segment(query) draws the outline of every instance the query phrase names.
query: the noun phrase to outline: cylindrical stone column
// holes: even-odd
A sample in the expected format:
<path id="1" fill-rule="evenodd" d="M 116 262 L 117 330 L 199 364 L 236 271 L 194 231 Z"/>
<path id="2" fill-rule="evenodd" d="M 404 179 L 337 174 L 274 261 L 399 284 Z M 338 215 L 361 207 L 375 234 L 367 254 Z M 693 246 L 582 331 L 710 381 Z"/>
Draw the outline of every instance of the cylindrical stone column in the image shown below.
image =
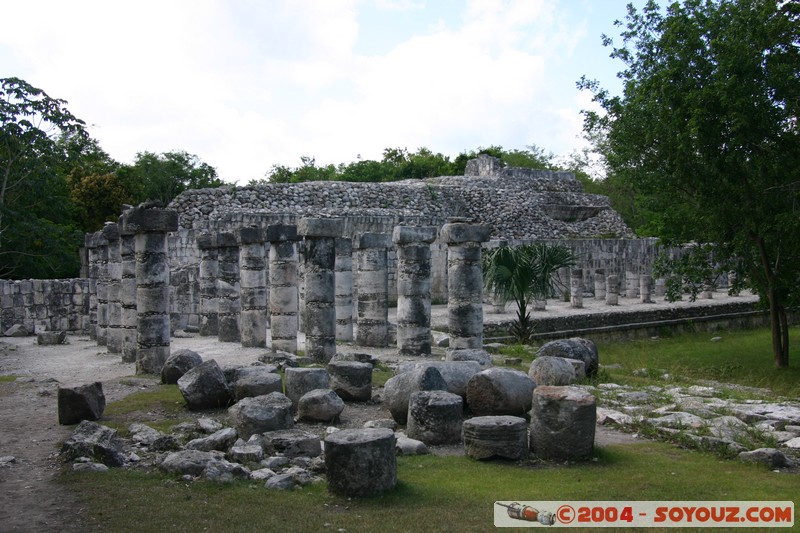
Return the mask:
<path id="1" fill-rule="evenodd" d="M 398 261 L 397 268 L 397 344 L 399 355 L 426 356 L 431 355 L 431 252 L 430 245 L 436 238 L 437 228 L 432 226 L 420 227 L 396 226 L 393 232 L 393 240 L 397 248 Z"/>
<path id="2" fill-rule="evenodd" d="M 606 294 L 606 284 L 605 273 L 604 269 L 596 269 L 594 275 L 594 296 L 595 300 L 601 301 L 605 300 Z"/>
<path id="3" fill-rule="evenodd" d="M 218 251 L 215 233 L 205 232 L 197 236 L 197 245 L 200 252 L 199 275 L 200 307 L 199 330 L 200 336 L 218 336 L 219 332 L 218 321 L 218 309 L 217 280 L 219 275 L 218 260 Z"/>
<path id="4" fill-rule="evenodd" d="M 461 222 L 451 222 L 442 227 L 441 238 L 448 246 L 448 321 L 451 350 L 472 349 L 483 349 L 483 309 L 482 305 L 483 285 L 481 258 L 481 243 L 489 239 L 490 232 L 487 226 Z"/>
<path id="5" fill-rule="evenodd" d="M 419 391 L 411 393 L 409 400 L 407 428 L 407 434 L 409 438 L 420 440 L 428 445 L 453 444 L 461 443 L 463 418 L 463 400 L 461 396 L 445 391 Z"/>
<path id="6" fill-rule="evenodd" d="M 640 303 L 653 303 L 651 296 L 652 277 L 648 275 L 641 275 L 639 279 L 639 283 L 640 287 L 639 291 L 640 297 Z"/>
<path id="7" fill-rule="evenodd" d="M 570 270 L 570 283 L 571 305 L 572 308 L 583 308 L 583 292 L 584 288 L 583 283 L 583 270 L 579 268 Z"/>
<path id="8" fill-rule="evenodd" d="M 87 252 L 89 287 L 89 293 L 87 296 L 89 300 L 89 318 L 88 331 L 90 339 L 96 340 L 97 336 L 97 298 L 98 262 L 98 233 L 87 233 L 85 236 L 85 247 Z"/>
<path id="9" fill-rule="evenodd" d="M 258 227 L 245 227 L 238 230 L 240 276 L 240 291 L 241 311 L 240 320 L 241 342 L 243 347 L 266 347 L 266 333 L 268 325 L 267 300 L 267 285 L 264 232 Z"/>
<path id="10" fill-rule="evenodd" d="M 340 496 L 353 497 L 371 496 L 394 488 L 397 482 L 395 435 L 391 429 L 383 428 L 368 428 L 366 429 L 347 429 L 335 432 L 327 436 L 324 441 L 324 453 L 329 491 Z"/>
<path id="11" fill-rule="evenodd" d="M 638 297 L 639 285 L 639 277 L 637 273 L 632 271 L 626 271 L 626 298 L 634 299 Z"/>
<path id="12" fill-rule="evenodd" d="M 657 298 L 665 298 L 667 290 L 667 286 L 666 279 L 662 277 L 660 277 L 655 280 L 654 296 Z"/>
<path id="13" fill-rule="evenodd" d="M 353 262 L 352 258 L 353 248 L 351 238 L 344 237 L 336 239 L 335 264 L 335 303 L 336 325 L 336 340 L 349 341 L 354 340 L 353 317 L 354 313 L 353 296 L 354 281 L 353 276 Z"/>
<path id="14" fill-rule="evenodd" d="M 178 230 L 178 215 L 176 211 L 158 208 L 137 207 L 123 213 L 123 229 L 135 232 L 136 273 L 137 289 L 137 346 L 136 373 L 159 374 L 170 352 L 169 278 L 170 274 L 168 261 L 167 232 Z"/>
<path id="15" fill-rule="evenodd" d="M 570 294 L 568 290 L 571 275 L 569 267 L 562 267 L 556 272 L 556 276 L 557 284 L 561 291 L 561 301 L 566 302 L 570 302 Z"/>
<path id="16" fill-rule="evenodd" d="M 356 238 L 356 248 L 357 266 L 355 275 L 357 290 L 356 314 L 357 320 L 355 331 L 355 341 L 357 345 L 372 347 L 388 347 L 388 272 L 387 249 L 391 243 L 391 238 L 388 234 L 365 233 Z"/>
<path id="17" fill-rule="evenodd" d="M 269 280 L 269 301 L 271 348 L 276 351 L 297 352 L 298 312 L 298 276 L 297 227 L 293 225 L 272 225 L 267 227 L 266 234 L 266 240 L 270 243 L 268 276 Z"/>
<path id="18" fill-rule="evenodd" d="M 336 353 L 335 334 L 336 329 L 334 268 L 335 264 L 335 239 L 342 236 L 344 225 L 342 219 L 302 218 L 299 222 L 297 230 L 299 235 L 305 236 L 304 272 L 305 276 L 305 294 L 303 316 L 306 340 L 306 354 L 315 361 L 327 363 Z"/>
<path id="19" fill-rule="evenodd" d="M 98 345 L 103 346 L 107 345 L 108 313 L 108 284 L 109 280 L 108 271 L 108 242 L 102 231 L 98 232 L 97 253 L 98 274 L 97 283 L 97 323 L 96 340 Z"/>
<path id="20" fill-rule="evenodd" d="M 108 314 L 107 347 L 108 352 L 114 354 L 122 354 L 122 349 L 124 332 L 122 328 L 121 287 L 122 280 L 121 245 L 118 223 L 106 223 L 103 229 L 103 233 L 108 243 L 108 260 L 107 264 L 108 276 Z"/>
<path id="21" fill-rule="evenodd" d="M 591 393 L 581 388 L 572 386 L 542 386 L 536 387 L 533 393 L 530 424 L 530 451 L 540 459 L 562 461 L 584 459 L 590 456 L 594 446 L 596 419 L 596 399 Z"/>
<path id="22" fill-rule="evenodd" d="M 240 321 L 240 313 L 241 309 L 240 294 L 239 248 L 235 234 L 228 232 L 219 232 L 217 236 L 219 275 L 217 285 L 218 307 L 218 340 L 222 342 L 241 342 Z"/>
<path id="23" fill-rule="evenodd" d="M 138 346 L 137 337 L 138 321 L 136 300 L 137 296 L 135 241 L 135 234 L 124 227 L 121 216 L 118 225 L 120 232 L 120 248 L 122 276 L 121 285 L 121 307 L 123 336 L 122 341 L 122 361 L 128 363 L 135 363 Z"/>
<path id="24" fill-rule="evenodd" d="M 619 283 L 617 275 L 609 275 L 606 279 L 606 295 L 605 300 L 607 305 L 613 306 L 618 305 L 618 299 Z"/>

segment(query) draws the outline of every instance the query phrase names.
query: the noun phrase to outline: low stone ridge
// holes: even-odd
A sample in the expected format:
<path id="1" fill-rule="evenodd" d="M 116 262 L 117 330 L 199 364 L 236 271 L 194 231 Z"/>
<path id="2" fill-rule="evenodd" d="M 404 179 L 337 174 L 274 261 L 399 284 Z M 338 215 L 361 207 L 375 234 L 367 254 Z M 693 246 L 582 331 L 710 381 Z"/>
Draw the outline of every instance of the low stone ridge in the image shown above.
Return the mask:
<path id="1" fill-rule="evenodd" d="M 75 386 L 59 386 L 57 395 L 59 424 L 66 425 L 76 424 L 84 420 L 98 420 L 103 414 L 106 404 L 105 397 L 101 381 L 93 383 Z"/>

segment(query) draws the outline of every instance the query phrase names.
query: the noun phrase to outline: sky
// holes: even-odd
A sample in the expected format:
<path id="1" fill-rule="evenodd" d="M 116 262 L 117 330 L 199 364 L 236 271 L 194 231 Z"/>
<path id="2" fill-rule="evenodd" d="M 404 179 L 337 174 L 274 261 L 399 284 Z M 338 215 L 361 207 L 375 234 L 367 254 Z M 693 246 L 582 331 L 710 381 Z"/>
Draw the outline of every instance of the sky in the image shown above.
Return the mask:
<path id="1" fill-rule="evenodd" d="M 619 36 L 613 21 L 625 18 L 627 0 L 154 0 L 28 0 L 24 2 L 0 0 L 5 23 L 0 34 L 0 77 L 20 77 L 55 98 L 67 99 L 69 111 L 88 124 L 90 134 L 117 162 L 132 163 L 138 152 L 186 151 L 215 167 L 221 180 L 242 185 L 265 176 L 273 165 L 299 166 L 301 156 L 314 157 L 318 165 L 348 163 L 360 158 L 381 160 L 384 148 L 429 149 L 453 158 L 462 152 L 493 145 L 515 150 L 534 145 L 560 156 L 583 147 L 581 110 L 592 107 L 591 95 L 575 88 L 582 74 L 619 93 L 619 61 L 609 58 L 610 49 L 602 46 L 601 35 Z"/>

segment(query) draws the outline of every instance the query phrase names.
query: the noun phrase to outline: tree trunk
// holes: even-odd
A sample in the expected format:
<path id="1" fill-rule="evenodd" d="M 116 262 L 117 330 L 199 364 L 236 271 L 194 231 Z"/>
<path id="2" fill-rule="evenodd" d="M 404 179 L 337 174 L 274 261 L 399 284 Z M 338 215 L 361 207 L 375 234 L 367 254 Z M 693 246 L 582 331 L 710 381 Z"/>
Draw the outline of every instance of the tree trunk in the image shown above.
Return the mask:
<path id="1" fill-rule="evenodd" d="M 770 321 L 771 325 L 773 356 L 776 368 L 786 368 L 789 366 L 788 353 L 789 347 L 788 326 L 788 322 L 785 309 L 781 303 L 780 299 L 775 290 L 771 288 L 769 293 Z"/>

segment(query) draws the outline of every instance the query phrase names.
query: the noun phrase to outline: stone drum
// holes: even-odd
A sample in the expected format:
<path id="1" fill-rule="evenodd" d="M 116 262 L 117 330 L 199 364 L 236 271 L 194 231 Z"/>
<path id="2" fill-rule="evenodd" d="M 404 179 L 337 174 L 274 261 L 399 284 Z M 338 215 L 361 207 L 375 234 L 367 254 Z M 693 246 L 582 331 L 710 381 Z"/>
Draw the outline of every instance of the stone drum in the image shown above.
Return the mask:
<path id="1" fill-rule="evenodd" d="M 512 416 L 483 416 L 469 419 L 463 422 L 463 436 L 465 455 L 477 459 L 485 459 L 497 457 L 515 460 L 526 458 L 528 451 L 528 429 L 527 422 L 524 418 Z"/>
<path id="2" fill-rule="evenodd" d="M 592 453 L 595 435 L 596 413 L 596 402 L 594 396 L 586 390 L 571 386 L 538 386 L 533 393 L 530 427 L 530 449 L 539 459 L 561 461 L 585 459 Z"/>
<path id="3" fill-rule="evenodd" d="M 386 428 L 367 428 L 363 429 L 347 429 L 335 432 L 327 436 L 324 441 L 324 454 L 327 473 L 329 491 L 340 496 L 353 497 L 370 496 L 393 489 L 397 482 L 395 440 L 394 431 Z"/>
<path id="4" fill-rule="evenodd" d="M 419 391 L 411 394 L 409 402 L 407 429 L 408 437 L 419 440 L 429 445 L 450 444 L 460 443 L 461 439 L 463 412 L 463 399 L 458 395 L 444 391 Z"/>

